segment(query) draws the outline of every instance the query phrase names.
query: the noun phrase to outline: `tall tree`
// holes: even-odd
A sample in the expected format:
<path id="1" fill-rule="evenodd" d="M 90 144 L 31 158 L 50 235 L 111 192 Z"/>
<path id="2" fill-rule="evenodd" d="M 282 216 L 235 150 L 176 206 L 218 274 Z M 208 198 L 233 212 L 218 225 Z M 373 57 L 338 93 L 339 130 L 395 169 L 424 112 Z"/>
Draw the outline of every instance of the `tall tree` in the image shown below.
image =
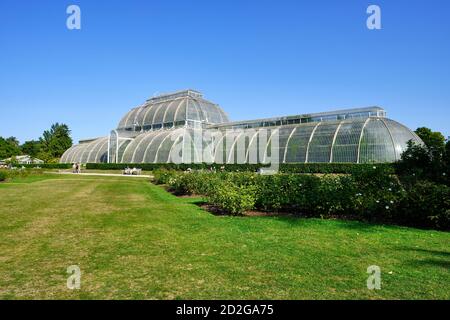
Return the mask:
<path id="1" fill-rule="evenodd" d="M 445 155 L 444 159 L 446 168 L 446 175 L 448 175 L 449 180 L 450 178 L 450 139 L 446 142 L 445 149 Z"/>
<path id="2" fill-rule="evenodd" d="M 419 127 L 415 132 L 422 140 L 429 149 L 433 156 L 438 157 L 442 157 L 443 154 L 445 149 L 445 137 L 439 132 L 435 132 L 428 128 L 424 127 Z"/>
<path id="3" fill-rule="evenodd" d="M 0 159 L 3 159 L 18 155 L 20 155 L 21 151 L 19 147 L 19 142 L 15 137 L 11 137 L 7 138 L 0 137 Z"/>
<path id="4" fill-rule="evenodd" d="M 43 135 L 40 139 L 41 148 L 43 152 L 47 153 L 51 157 L 56 158 L 61 157 L 66 150 L 72 146 L 72 139 L 70 136 L 71 132 L 66 124 L 56 123 L 52 125 L 50 130 L 44 131 Z"/>
<path id="5" fill-rule="evenodd" d="M 414 132 L 422 139 L 425 145 L 417 145 L 411 140 L 408 142 L 407 149 L 403 152 L 402 157 L 397 166 L 399 172 L 404 173 L 408 173 L 416 178 L 433 180 L 433 181 L 441 183 L 450 183 L 447 174 L 449 173 L 450 149 L 450 144 L 445 142 L 444 136 L 439 132 L 433 132 L 430 128 L 421 127 Z"/>
<path id="6" fill-rule="evenodd" d="M 21 149 L 22 153 L 30 156 L 34 158 L 36 158 L 39 153 L 41 150 L 41 145 L 39 141 L 33 140 L 29 140 L 31 141 L 26 141 L 21 147 Z"/>

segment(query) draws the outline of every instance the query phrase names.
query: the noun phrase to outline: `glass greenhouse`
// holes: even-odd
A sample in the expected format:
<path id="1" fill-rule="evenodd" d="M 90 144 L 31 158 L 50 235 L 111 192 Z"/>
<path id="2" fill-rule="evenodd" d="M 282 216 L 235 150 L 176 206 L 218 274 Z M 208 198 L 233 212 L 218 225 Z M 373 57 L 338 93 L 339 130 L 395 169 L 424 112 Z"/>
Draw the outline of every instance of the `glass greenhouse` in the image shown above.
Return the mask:
<path id="1" fill-rule="evenodd" d="M 420 137 L 403 125 L 386 117 L 386 112 L 380 107 L 371 107 L 246 121 L 230 122 L 226 114 L 218 105 L 204 99 L 201 93 L 193 90 L 187 90 L 151 98 L 142 105 L 129 111 L 120 121 L 116 129 L 111 131 L 109 136 L 83 141 L 67 150 L 61 158 L 61 163 L 97 163 L 101 162 L 118 163 L 200 163 L 268 163 L 275 160 L 281 163 L 321 163 L 325 162 L 348 163 L 370 163 L 393 162 L 399 159 L 409 139 L 421 144 Z"/>

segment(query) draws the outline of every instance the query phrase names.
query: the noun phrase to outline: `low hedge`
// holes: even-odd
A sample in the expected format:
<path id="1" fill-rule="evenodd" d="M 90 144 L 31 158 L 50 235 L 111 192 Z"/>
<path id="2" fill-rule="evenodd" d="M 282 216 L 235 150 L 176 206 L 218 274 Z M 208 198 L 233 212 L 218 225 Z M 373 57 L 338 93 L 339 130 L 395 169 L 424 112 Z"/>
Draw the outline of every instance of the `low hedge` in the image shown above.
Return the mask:
<path id="1" fill-rule="evenodd" d="M 389 167 L 372 166 L 364 170 L 360 170 L 350 175 L 338 175 L 286 174 L 264 175 L 246 172 L 220 172 L 216 173 L 206 172 L 178 172 L 174 170 L 154 170 L 155 183 L 167 184 L 170 190 L 176 194 L 195 194 L 204 195 L 209 203 L 230 214 L 239 215 L 248 210 L 256 210 L 272 212 L 283 211 L 305 216 L 326 218 L 339 217 L 384 223 L 386 222 L 417 227 L 449 230 L 450 226 L 450 187 L 429 182 L 420 182 L 406 188 Z"/>
<path id="2" fill-rule="evenodd" d="M 372 169 L 381 168 L 390 172 L 393 173 L 395 172 L 396 164 L 387 163 L 379 164 L 367 164 L 345 163 L 287 163 L 283 164 L 280 164 L 280 173 L 307 173 L 330 174 L 353 174 L 367 171 Z"/>
<path id="3" fill-rule="evenodd" d="M 86 163 L 86 169 L 105 170 L 122 170 L 127 167 L 133 168 L 134 167 L 139 168 L 146 171 L 151 171 L 164 169 L 166 170 L 185 171 L 189 169 L 196 170 L 210 170 L 221 171 L 219 170 L 228 171 L 248 171 L 255 172 L 262 167 L 266 167 L 265 165 L 257 164 L 215 164 L 197 163 L 185 164 L 163 163 Z"/>
<path id="4" fill-rule="evenodd" d="M 68 169 L 72 168 L 72 165 L 71 164 L 63 163 L 46 163 L 42 164 L 20 164 L 12 165 L 16 167 L 33 168 L 52 169 Z"/>
<path id="5" fill-rule="evenodd" d="M 208 170 L 232 172 L 256 172 L 260 169 L 269 167 L 269 165 L 257 164 L 215 164 L 200 163 L 184 164 L 162 163 L 130 163 L 126 164 L 94 163 L 88 163 L 85 169 L 108 170 L 123 170 L 126 166 L 131 168 L 135 167 L 147 171 L 152 171 L 162 169 L 168 170 L 185 171 L 189 169 L 196 170 Z M 393 172 L 395 171 L 395 164 L 365 164 L 343 163 L 286 163 L 279 166 L 279 172 L 284 173 L 308 173 L 329 174 L 333 173 L 338 174 L 352 174 L 376 167 L 382 167 Z"/>
<path id="6" fill-rule="evenodd" d="M 428 181 L 420 181 L 413 185 L 400 204 L 399 204 L 395 219 L 405 226 L 419 226 L 429 228 L 435 228 L 445 230 L 450 230 L 450 187 L 442 184 L 438 184 Z"/>
<path id="7" fill-rule="evenodd" d="M 5 171 L 1 170 L 0 171 L 0 182 L 3 181 L 5 181 L 7 179 L 7 175 Z"/>

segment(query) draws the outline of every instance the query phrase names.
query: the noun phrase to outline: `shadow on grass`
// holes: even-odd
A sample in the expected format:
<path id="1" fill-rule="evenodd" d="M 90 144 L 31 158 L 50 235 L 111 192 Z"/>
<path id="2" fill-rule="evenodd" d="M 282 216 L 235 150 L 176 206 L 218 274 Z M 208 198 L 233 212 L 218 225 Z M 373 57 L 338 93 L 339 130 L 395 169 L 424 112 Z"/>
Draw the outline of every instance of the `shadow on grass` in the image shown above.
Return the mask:
<path id="1" fill-rule="evenodd" d="M 379 232 L 381 228 L 390 228 L 394 229 L 402 226 L 381 224 L 373 222 L 366 222 L 358 220 L 354 217 L 331 217 L 323 218 L 296 213 L 290 212 L 271 212 L 253 211 L 239 217 L 244 218 L 250 218 L 267 219 L 287 224 L 291 227 L 311 226 L 310 225 L 332 222 L 335 227 L 352 231 L 355 231 L 363 233 L 372 232 Z M 189 196 L 185 197 L 177 197 L 182 198 L 185 203 L 193 204 L 205 211 L 216 216 L 227 216 L 229 215 L 209 205 L 205 198 L 198 196 Z"/>
<path id="2" fill-rule="evenodd" d="M 294 215 L 286 216 L 282 216 L 264 217 L 269 218 L 276 219 L 277 221 L 281 221 L 293 226 L 296 225 L 301 225 L 306 223 L 313 224 L 325 223 L 329 222 L 333 222 L 333 226 L 336 228 L 359 232 L 363 233 L 374 232 L 379 232 L 381 228 L 395 228 L 396 226 L 387 225 L 367 222 L 360 221 L 355 219 L 347 218 L 349 219 L 341 218 L 325 218 L 306 216 L 296 214 Z"/>
<path id="3" fill-rule="evenodd" d="M 444 268 L 450 271 L 450 260 L 427 259 L 426 259 L 422 260 L 412 260 L 408 262 L 411 266 L 416 267 L 425 267 L 423 266 L 433 267 Z"/>
<path id="4" fill-rule="evenodd" d="M 200 197 L 187 197 L 182 199 L 187 203 L 196 205 L 200 207 L 206 204 L 207 204 L 207 202 L 204 198 Z"/>
<path id="5" fill-rule="evenodd" d="M 410 247 L 399 247 L 395 249 L 397 250 L 413 252 L 429 254 L 429 255 L 441 257 L 446 258 L 450 261 L 450 251 L 434 250 L 420 248 Z"/>
<path id="6" fill-rule="evenodd" d="M 407 252 L 417 253 L 423 256 L 429 256 L 423 259 L 409 260 L 408 264 L 414 267 L 425 267 L 423 266 L 443 268 L 450 270 L 450 251 L 438 250 L 409 247 L 403 246 L 405 247 L 399 247 L 395 250 Z"/>

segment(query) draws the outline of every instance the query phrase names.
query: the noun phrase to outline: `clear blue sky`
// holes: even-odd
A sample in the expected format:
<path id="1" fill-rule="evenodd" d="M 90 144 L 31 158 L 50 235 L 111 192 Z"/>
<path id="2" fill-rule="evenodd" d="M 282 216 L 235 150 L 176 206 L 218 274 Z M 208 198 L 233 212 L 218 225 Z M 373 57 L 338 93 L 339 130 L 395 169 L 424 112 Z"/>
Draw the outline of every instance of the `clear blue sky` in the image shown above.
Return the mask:
<path id="1" fill-rule="evenodd" d="M 21 141 L 38 138 L 53 122 L 63 122 L 71 127 L 74 140 L 107 135 L 127 111 L 156 93 L 191 88 L 202 91 L 207 98 L 221 105 L 233 120 L 238 120 L 332 110 L 338 108 L 379 105 L 388 110 L 388 116 L 414 129 L 421 125 L 450 134 L 450 0 L 398 0 L 272 1 L 186 0 L 108 1 L 94 0 L 70 1 L 44 0 L 36 1 L 0 0 L 0 136 L 16 136 Z M 372 32 L 366 28 L 366 10 L 369 4 L 378 4 L 382 11 L 382 30 Z M 66 29 L 66 7 L 71 4 L 79 4 L 82 14 L 82 30 Z"/>

